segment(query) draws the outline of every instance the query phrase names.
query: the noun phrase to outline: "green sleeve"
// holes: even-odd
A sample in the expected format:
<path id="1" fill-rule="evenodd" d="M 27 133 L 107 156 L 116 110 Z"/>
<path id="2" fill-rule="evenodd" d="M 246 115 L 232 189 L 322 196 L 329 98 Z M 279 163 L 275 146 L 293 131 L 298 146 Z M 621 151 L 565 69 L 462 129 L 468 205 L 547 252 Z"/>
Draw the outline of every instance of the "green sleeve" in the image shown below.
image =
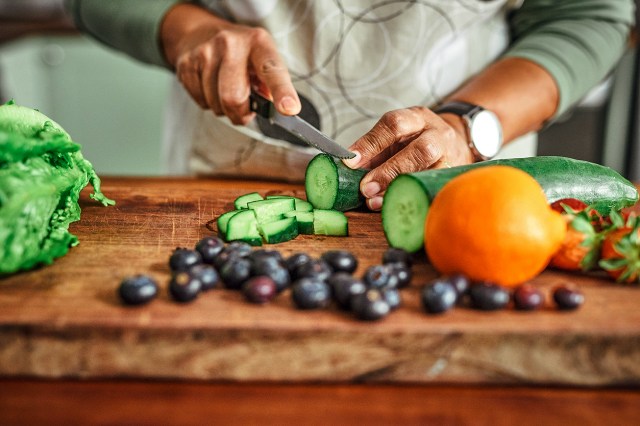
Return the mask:
<path id="1" fill-rule="evenodd" d="M 89 34 L 104 44 L 121 51 L 141 61 L 151 64 L 168 67 L 160 43 L 159 31 L 161 22 L 164 16 L 171 7 L 180 1 L 172 0 L 66 0 L 65 6 L 72 17 L 78 29 Z"/>
<path id="2" fill-rule="evenodd" d="M 525 58 L 537 63 L 547 70 L 553 77 L 558 85 L 560 97 L 556 117 L 563 113 L 582 98 L 590 89 L 599 83 L 616 64 L 626 49 L 630 29 L 634 23 L 634 0 L 525 0 L 521 8 L 515 11 L 511 17 L 513 43 L 504 56 Z"/>

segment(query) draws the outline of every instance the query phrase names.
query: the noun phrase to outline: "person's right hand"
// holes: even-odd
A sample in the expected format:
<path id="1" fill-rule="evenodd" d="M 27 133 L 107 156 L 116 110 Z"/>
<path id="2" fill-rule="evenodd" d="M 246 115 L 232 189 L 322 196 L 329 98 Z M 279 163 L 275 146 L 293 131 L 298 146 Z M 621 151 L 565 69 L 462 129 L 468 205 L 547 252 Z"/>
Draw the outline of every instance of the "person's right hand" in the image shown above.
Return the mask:
<path id="1" fill-rule="evenodd" d="M 297 93 L 292 84 L 288 70 L 278 52 L 274 41 L 269 33 L 262 28 L 234 24 L 219 18 L 198 6 L 183 3 L 175 6 L 166 15 L 161 27 L 161 38 L 166 59 L 174 68 L 177 77 L 194 100 L 204 109 L 210 109 L 218 116 L 226 115 L 234 124 L 247 124 L 254 116 L 249 107 L 249 98 L 251 86 L 255 86 L 265 97 L 271 97 L 278 111 L 286 115 L 294 115 L 299 113 L 301 106 Z"/>

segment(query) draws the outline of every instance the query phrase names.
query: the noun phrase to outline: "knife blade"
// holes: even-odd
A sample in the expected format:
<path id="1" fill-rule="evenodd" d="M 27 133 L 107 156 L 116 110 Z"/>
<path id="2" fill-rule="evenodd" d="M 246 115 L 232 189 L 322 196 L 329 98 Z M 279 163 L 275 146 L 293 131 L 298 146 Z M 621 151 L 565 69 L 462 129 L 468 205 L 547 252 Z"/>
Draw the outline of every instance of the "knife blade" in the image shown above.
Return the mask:
<path id="1" fill-rule="evenodd" d="M 349 151 L 298 116 L 288 116 L 280 114 L 275 108 L 273 103 L 256 92 L 252 91 L 250 95 L 250 109 L 257 114 L 266 119 L 272 124 L 282 129 L 308 145 L 312 146 L 327 154 L 344 159 L 352 158 L 356 155 Z"/>

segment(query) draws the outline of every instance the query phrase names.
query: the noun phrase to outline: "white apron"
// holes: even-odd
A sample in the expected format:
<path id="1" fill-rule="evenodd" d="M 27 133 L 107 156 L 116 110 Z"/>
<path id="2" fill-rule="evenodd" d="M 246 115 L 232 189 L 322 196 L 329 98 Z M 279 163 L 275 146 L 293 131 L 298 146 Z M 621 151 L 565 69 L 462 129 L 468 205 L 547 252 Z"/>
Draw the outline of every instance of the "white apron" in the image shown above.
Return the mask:
<path id="1" fill-rule="evenodd" d="M 497 58 L 508 46 L 508 30 L 505 15 L 517 2 L 506 0 L 403 0 L 374 2 L 362 0 L 211 0 L 201 2 L 215 13 L 239 23 L 262 26 L 270 31 L 289 69 L 297 92 L 308 100 L 319 117 L 321 130 L 346 148 L 369 130 L 386 111 L 418 105 L 433 106 L 468 79 Z M 225 118 L 215 117 L 211 111 L 203 111 L 175 80 L 167 110 L 164 147 L 168 173 L 255 177 L 294 181 L 302 181 L 307 161 L 319 151 L 264 136 L 254 121 L 246 126 L 234 126 Z M 535 156 L 535 138 L 529 137 L 503 148 L 500 157 Z"/>

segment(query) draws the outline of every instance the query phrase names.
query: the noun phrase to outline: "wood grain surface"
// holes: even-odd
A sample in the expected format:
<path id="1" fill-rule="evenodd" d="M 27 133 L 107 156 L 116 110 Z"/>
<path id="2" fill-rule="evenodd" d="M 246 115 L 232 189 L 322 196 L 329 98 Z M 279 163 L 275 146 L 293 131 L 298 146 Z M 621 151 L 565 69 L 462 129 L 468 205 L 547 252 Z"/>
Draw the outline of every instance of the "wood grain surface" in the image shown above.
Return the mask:
<path id="1" fill-rule="evenodd" d="M 7 377 L 82 378 L 150 378 L 239 381 L 509 384 L 612 385 L 639 386 L 640 380 L 640 288 L 612 283 L 600 273 L 585 275 L 547 271 L 532 281 L 547 294 L 547 304 L 541 312 L 524 313 L 509 309 L 497 312 L 481 312 L 461 307 L 441 316 L 425 315 L 419 303 L 420 286 L 437 275 L 423 258 L 415 265 L 412 286 L 402 292 L 404 306 L 381 322 L 363 323 L 336 309 L 308 312 L 294 310 L 287 291 L 267 306 L 249 305 L 238 292 L 218 289 L 203 294 L 192 304 L 177 304 L 167 296 L 168 258 L 175 246 L 189 247 L 216 229 L 208 223 L 232 207 L 232 200 L 246 192 L 281 193 L 305 196 L 302 186 L 268 182 L 193 179 L 105 178 L 103 192 L 118 201 L 115 207 L 105 208 L 90 200 L 86 189 L 81 198 L 82 219 L 70 227 L 81 243 L 53 265 L 0 279 L 0 375 Z M 303 250 L 317 256 L 327 249 L 350 249 L 360 257 L 359 275 L 367 267 L 379 262 L 386 247 L 378 213 L 348 212 L 350 233 L 348 238 L 305 236 L 272 247 L 287 255 Z M 121 278 L 139 273 L 151 274 L 161 283 L 161 296 L 145 307 L 123 307 L 115 293 Z M 586 296 L 586 304 L 575 312 L 556 311 L 548 297 L 553 286 L 567 283 L 579 286 Z"/>
<path id="2" fill-rule="evenodd" d="M 40 424 L 53 425 L 224 425 L 369 425 L 506 426 L 601 425 L 632 426 L 640 425 L 640 391 L 625 389 L 563 388 L 424 385 L 355 384 L 202 383 L 164 381 L 57 381 L 0 379 L 0 422 L 3 426 Z"/>

